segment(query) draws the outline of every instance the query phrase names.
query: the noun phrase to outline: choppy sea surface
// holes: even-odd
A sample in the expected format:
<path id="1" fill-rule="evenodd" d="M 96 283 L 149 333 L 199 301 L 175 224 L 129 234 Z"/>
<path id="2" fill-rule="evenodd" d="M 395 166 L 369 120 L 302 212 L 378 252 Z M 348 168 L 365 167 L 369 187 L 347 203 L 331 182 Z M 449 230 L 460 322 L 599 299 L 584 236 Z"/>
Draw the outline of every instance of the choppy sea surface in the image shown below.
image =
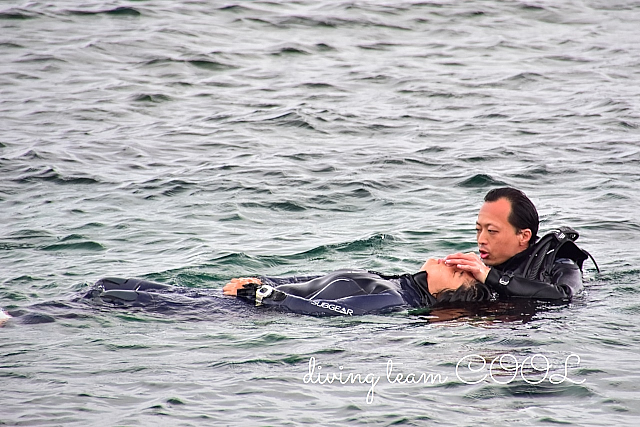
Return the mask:
<path id="1" fill-rule="evenodd" d="M 640 143 L 640 3 L 631 0 L 521 1 L 80 1 L 2 1 L 0 9 L 0 306 L 15 316 L 0 331 L 0 425 L 420 425 L 520 425 L 637 426 L 640 418 Z M 474 218 L 488 189 L 509 184 L 525 191 L 539 208 L 542 231 L 569 224 L 580 232 L 579 244 L 593 254 L 602 271 L 585 262 L 586 292 L 567 305 L 506 308 L 493 314 L 410 313 L 352 318 L 318 318 L 266 312 L 220 295 L 220 304 L 166 313 L 91 305 L 79 298 L 99 277 L 137 277 L 185 287 L 219 290 L 231 276 L 315 274 L 343 268 L 362 268 L 391 273 L 416 272 L 426 258 L 475 249 Z"/>

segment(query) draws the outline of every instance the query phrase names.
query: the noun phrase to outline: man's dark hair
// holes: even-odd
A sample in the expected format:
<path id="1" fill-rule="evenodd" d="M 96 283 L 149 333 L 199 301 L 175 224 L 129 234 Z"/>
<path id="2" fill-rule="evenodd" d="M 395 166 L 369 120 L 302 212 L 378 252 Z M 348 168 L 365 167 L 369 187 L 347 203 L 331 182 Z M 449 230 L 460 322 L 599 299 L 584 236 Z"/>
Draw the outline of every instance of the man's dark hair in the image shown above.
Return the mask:
<path id="1" fill-rule="evenodd" d="M 537 239 L 537 235 L 539 227 L 539 215 L 534 205 L 531 201 L 522 191 L 509 187 L 505 187 L 490 190 L 486 195 L 484 199 L 485 202 L 495 202 L 503 198 L 509 200 L 511 207 L 511 211 L 508 217 L 509 223 L 515 228 L 518 233 L 525 229 L 530 229 L 532 233 L 531 239 L 529 241 L 529 245 L 534 244 Z"/>
<path id="2" fill-rule="evenodd" d="M 475 302 L 486 301 L 492 299 L 493 295 L 488 286 L 478 281 L 472 280 L 470 283 L 463 285 L 454 290 L 448 289 L 442 291 L 436 294 L 436 305 L 448 304 L 452 304 L 466 302 Z"/>

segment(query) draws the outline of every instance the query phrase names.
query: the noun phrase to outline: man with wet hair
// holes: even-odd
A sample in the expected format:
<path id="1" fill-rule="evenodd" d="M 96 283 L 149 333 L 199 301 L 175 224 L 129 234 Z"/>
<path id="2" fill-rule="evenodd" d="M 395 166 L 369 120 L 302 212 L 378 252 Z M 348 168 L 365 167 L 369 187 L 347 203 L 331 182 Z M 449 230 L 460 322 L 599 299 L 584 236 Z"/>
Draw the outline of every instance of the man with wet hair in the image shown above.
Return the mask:
<path id="1" fill-rule="evenodd" d="M 518 297 L 551 300 L 569 300 L 582 290 L 582 265 L 589 255 L 572 242 L 578 238 L 578 233 L 567 227 L 563 227 L 538 240 L 539 217 L 536 209 L 531 201 L 522 191 L 508 187 L 489 190 L 479 211 L 476 226 L 476 235 L 479 253 L 458 253 L 449 255 L 442 260 L 445 264 L 470 273 L 480 282 L 485 284 L 503 297 Z"/>

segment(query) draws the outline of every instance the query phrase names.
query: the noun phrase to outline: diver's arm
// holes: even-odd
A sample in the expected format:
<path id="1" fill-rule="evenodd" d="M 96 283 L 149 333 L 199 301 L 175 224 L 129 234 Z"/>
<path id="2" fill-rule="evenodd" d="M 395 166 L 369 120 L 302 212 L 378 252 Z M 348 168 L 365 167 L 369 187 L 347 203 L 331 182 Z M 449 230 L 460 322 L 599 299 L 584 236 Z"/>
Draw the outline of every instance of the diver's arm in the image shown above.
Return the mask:
<path id="1" fill-rule="evenodd" d="M 316 299 L 309 299 L 289 294 L 268 285 L 261 285 L 250 283 L 237 290 L 237 297 L 245 300 L 256 305 L 302 314 L 322 316 L 348 316 L 391 311 L 407 305 L 404 299 L 396 292 L 390 290 L 386 292 L 375 294 L 352 296 L 334 300 Z"/>
<path id="2" fill-rule="evenodd" d="M 545 282 L 526 278 L 521 276 L 503 272 L 492 267 L 484 282 L 503 297 L 513 297 L 552 300 L 569 300 L 581 291 L 583 287 L 581 270 L 575 262 L 569 259 L 564 258 L 556 260 L 552 269 L 549 282 Z"/>
<path id="3" fill-rule="evenodd" d="M 254 283 L 257 284 L 266 284 L 275 287 L 283 287 L 283 291 L 292 294 L 304 297 L 304 287 L 299 286 L 300 292 L 296 292 L 296 285 L 302 284 L 319 277 L 317 274 L 313 276 L 302 276 L 280 277 L 244 277 L 231 279 L 222 289 L 224 295 L 232 296 L 236 296 L 237 289 L 241 288 L 246 284 Z"/>

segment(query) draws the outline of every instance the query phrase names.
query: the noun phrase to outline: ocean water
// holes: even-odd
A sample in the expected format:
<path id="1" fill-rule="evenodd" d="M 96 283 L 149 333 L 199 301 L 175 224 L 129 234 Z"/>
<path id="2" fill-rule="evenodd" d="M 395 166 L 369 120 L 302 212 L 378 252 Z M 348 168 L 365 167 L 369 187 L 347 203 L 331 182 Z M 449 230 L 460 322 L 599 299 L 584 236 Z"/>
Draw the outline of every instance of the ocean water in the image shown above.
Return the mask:
<path id="1" fill-rule="evenodd" d="M 640 4 L 632 0 L 520 1 L 129 1 L 7 1 L 0 2 L 0 306 L 15 316 L 0 331 L 0 425 L 453 425 L 523 425 L 636 426 L 640 420 L 640 259 L 640 31 Z M 219 304 L 167 313 L 91 305 L 80 298 L 99 277 L 136 277 L 215 292 L 232 276 L 313 274 L 354 267 L 391 273 L 416 272 L 426 258 L 475 249 L 474 219 L 488 189 L 504 185 L 516 186 L 528 194 L 540 210 L 542 231 L 569 224 L 580 232 L 579 244 L 594 255 L 602 272 L 585 262 L 585 293 L 564 306 L 511 306 L 477 314 L 449 312 L 344 318 L 318 318 L 265 312 L 220 295 Z"/>

